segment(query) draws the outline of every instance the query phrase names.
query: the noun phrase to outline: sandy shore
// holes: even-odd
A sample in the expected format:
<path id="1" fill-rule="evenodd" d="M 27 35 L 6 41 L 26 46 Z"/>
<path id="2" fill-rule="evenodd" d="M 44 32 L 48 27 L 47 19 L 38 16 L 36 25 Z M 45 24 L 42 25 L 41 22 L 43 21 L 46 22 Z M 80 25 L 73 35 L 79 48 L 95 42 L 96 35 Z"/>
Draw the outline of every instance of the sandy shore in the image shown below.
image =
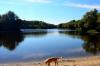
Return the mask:
<path id="1" fill-rule="evenodd" d="M 100 66 L 100 56 L 93 56 L 91 57 L 87 57 L 79 58 L 65 59 L 63 57 L 62 62 L 61 60 L 58 64 L 58 66 Z M 0 64 L 0 66 L 46 66 L 43 61 L 41 62 L 32 62 L 22 63 L 18 63 L 4 64 Z M 54 63 L 51 63 L 51 66 L 55 66 Z"/>

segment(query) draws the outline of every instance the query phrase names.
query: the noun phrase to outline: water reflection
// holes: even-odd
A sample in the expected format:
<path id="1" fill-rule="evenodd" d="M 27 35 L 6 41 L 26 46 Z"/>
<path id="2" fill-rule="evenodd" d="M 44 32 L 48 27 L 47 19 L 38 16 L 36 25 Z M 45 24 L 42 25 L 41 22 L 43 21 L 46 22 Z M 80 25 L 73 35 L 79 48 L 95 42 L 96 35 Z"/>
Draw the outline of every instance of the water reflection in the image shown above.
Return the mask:
<path id="1" fill-rule="evenodd" d="M 2 47 L 2 46 L 8 49 L 9 50 L 13 50 L 18 46 L 20 42 L 22 42 L 24 38 L 21 32 L 0 32 L 0 47 Z"/>
<path id="2" fill-rule="evenodd" d="M 26 37 L 27 39 L 27 35 L 29 38 L 29 36 L 33 38 L 34 36 L 34 38 L 39 37 L 41 38 L 42 37 L 46 36 L 49 32 L 45 30 L 46 31 L 41 31 L 27 32 L 22 32 L 24 33 L 20 32 L 0 32 L 0 47 L 4 47 L 9 50 L 11 51 L 15 49 L 20 43 L 21 45 L 20 41 L 21 43 Z M 84 41 L 82 45 L 82 47 L 85 51 L 85 52 L 94 54 L 98 54 L 100 51 L 100 35 L 98 34 L 83 34 L 79 32 L 75 31 L 59 31 L 58 30 L 59 34 L 64 34 L 73 38 L 77 38 L 80 39 Z M 41 43 L 43 40 L 44 39 L 41 39 Z M 49 42 L 48 39 L 47 42 Z"/>
<path id="3" fill-rule="evenodd" d="M 83 40 L 84 42 L 82 45 L 83 49 L 88 53 L 96 54 L 100 53 L 100 35 L 98 34 L 83 34 L 79 32 L 75 31 L 62 31 L 64 32 L 60 31 L 59 33 L 66 34 L 72 36 L 74 38 L 78 38 Z"/>
<path id="4" fill-rule="evenodd" d="M 67 58 L 70 57 L 68 58 L 75 57 L 80 57 L 100 54 L 99 51 L 100 53 L 100 35 L 98 34 L 83 34 L 79 32 L 73 31 L 63 30 L 59 30 L 55 29 L 57 30 L 40 30 L 36 31 L 32 30 L 31 32 L 31 29 L 28 33 L 27 31 L 25 32 L 0 32 L 0 61 L 1 59 L 0 63 L 13 62 L 15 62 L 20 61 L 18 62 L 25 61 L 30 61 L 35 60 L 33 61 L 43 60 L 44 58 L 53 57 L 57 56 L 58 57 L 62 56 Z M 8 50 L 5 50 L 6 49 Z M 12 52 L 9 52 L 10 51 Z"/>
<path id="5" fill-rule="evenodd" d="M 92 34 L 90 35 L 89 33 L 88 35 L 84 35 L 81 37 L 84 41 L 83 48 L 84 48 L 86 52 L 94 54 L 98 54 L 100 51 L 100 35 L 98 34 Z"/>
<path id="6" fill-rule="evenodd" d="M 81 33 L 76 31 L 59 31 L 60 34 L 63 34 L 71 36 L 73 38 L 80 38 Z"/>
<path id="7" fill-rule="evenodd" d="M 27 36 L 28 34 L 28 38 L 30 36 L 34 37 L 32 36 L 36 37 L 40 37 L 43 36 L 47 34 L 47 31 L 38 31 L 34 32 L 26 32 L 28 33 L 20 32 L 0 32 L 0 47 L 3 47 L 11 51 L 15 49 L 19 44 L 19 43 L 23 41 L 26 35 Z"/>
<path id="8" fill-rule="evenodd" d="M 47 35 L 48 32 L 46 30 L 44 31 L 40 31 L 28 32 L 23 32 L 24 36 L 28 36 L 26 35 L 30 36 L 34 37 L 32 36 L 37 37 L 41 37 Z"/>

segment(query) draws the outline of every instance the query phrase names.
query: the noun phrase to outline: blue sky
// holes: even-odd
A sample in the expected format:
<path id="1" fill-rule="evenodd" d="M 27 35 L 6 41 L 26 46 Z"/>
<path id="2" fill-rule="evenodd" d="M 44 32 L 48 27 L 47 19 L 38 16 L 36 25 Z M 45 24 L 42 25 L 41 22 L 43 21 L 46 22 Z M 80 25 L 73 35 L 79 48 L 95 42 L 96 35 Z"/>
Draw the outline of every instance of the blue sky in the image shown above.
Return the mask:
<path id="1" fill-rule="evenodd" d="M 100 10 L 100 1 L 98 0 L 0 0 L 0 14 L 3 14 L 9 11 L 9 10 L 15 12 L 21 19 L 30 20 L 39 20 L 44 21 L 50 23 L 57 24 L 62 23 L 75 19 L 81 19 L 82 17 L 86 12 L 95 8 L 99 10 Z"/>

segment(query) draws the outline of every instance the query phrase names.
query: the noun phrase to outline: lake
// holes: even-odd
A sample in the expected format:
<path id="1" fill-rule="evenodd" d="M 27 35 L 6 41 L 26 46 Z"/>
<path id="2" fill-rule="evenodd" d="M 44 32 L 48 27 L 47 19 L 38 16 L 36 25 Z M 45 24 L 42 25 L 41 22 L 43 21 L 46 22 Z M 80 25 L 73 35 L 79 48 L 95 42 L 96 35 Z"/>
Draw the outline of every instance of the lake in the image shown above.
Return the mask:
<path id="1" fill-rule="evenodd" d="M 70 58 L 83 57 L 93 55 L 99 55 L 100 53 L 100 35 L 98 34 L 84 34 L 74 31 L 69 30 L 53 29 L 36 29 L 38 30 L 34 29 L 35 30 L 29 29 L 30 30 L 26 29 L 28 30 L 21 30 L 24 32 L 0 32 L 0 61 L 1 65 L 3 63 L 20 62 L 36 61 L 40 61 L 45 59 L 49 57 L 59 57 Z"/>

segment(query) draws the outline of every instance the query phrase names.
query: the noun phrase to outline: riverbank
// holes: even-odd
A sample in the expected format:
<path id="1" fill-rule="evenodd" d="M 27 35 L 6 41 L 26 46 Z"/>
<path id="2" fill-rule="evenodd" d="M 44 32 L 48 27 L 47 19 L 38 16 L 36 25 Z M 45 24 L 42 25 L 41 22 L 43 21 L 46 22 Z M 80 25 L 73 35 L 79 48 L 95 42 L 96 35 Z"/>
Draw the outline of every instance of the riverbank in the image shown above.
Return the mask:
<path id="1" fill-rule="evenodd" d="M 66 59 L 64 58 L 63 57 L 62 62 L 61 60 L 58 64 L 58 66 L 100 66 L 100 56 L 93 56 L 89 57 L 77 58 Z M 44 62 L 45 61 L 40 61 L 42 62 L 32 62 L 20 63 L 16 63 L 4 64 L 0 64 L 0 66 L 46 66 Z M 51 63 L 51 66 L 55 66 L 54 63 Z"/>

